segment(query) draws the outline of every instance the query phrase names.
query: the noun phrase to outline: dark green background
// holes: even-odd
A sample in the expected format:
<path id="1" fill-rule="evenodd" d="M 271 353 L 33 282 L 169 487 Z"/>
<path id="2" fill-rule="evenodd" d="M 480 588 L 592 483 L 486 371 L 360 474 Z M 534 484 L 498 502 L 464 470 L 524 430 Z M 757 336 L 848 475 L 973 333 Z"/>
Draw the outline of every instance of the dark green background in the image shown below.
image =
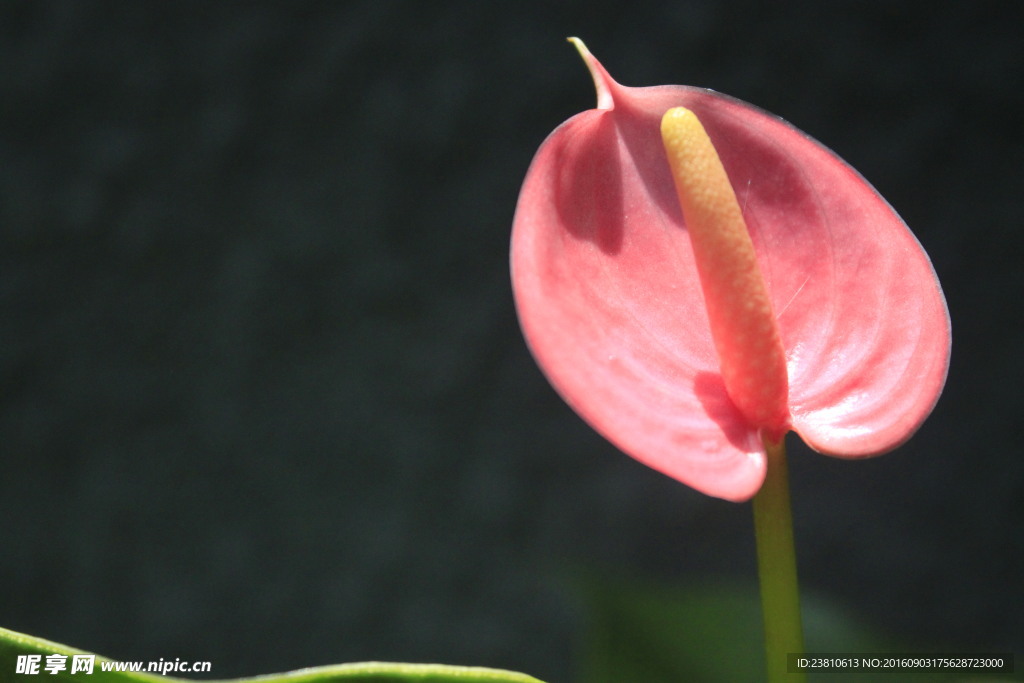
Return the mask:
<path id="1" fill-rule="evenodd" d="M 1022 139 L 1024 46 L 1018 3 L 960 2 L 438 2 L 372 0 L 334 3 L 4 2 L 0 12 L 0 625 L 120 658 L 211 660 L 217 677 L 352 660 L 425 660 L 516 668 L 552 681 L 569 681 L 584 612 L 564 582 L 579 568 L 679 583 L 715 577 L 755 580 L 750 508 L 704 497 L 636 463 L 603 442 L 562 404 L 536 369 L 517 330 L 507 272 L 507 242 L 519 185 L 537 145 L 559 122 L 595 103 L 588 73 L 565 37 L 579 34 L 618 80 L 631 85 L 682 83 L 712 87 L 779 114 L 830 146 L 860 170 L 903 215 L 931 256 L 949 299 L 955 348 L 947 389 L 929 423 L 899 452 L 871 461 L 841 462 L 791 447 L 797 536 L 804 585 L 901 638 L 935 646 L 1024 652 L 1024 455 L 1022 451 Z"/>

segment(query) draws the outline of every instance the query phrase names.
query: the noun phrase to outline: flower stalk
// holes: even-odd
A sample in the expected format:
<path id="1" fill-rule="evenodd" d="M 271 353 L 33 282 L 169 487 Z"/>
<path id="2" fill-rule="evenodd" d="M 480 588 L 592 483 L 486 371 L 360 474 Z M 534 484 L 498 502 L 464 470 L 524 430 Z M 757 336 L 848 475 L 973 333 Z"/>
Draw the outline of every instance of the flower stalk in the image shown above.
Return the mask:
<path id="1" fill-rule="evenodd" d="M 765 441 L 767 453 L 767 474 L 764 484 L 753 500 L 755 531 L 764 627 L 767 676 L 768 682 L 784 681 L 798 683 L 807 679 L 803 673 L 787 674 L 787 654 L 802 653 L 804 648 L 788 477 L 785 443 L 782 439 L 775 443 Z"/>

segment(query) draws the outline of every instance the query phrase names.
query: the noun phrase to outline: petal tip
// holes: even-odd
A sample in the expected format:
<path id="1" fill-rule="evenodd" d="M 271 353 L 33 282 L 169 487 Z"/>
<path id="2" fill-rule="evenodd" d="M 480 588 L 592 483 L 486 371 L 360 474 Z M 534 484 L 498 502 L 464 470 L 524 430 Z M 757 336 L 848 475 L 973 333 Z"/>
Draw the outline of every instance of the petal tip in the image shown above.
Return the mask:
<path id="1" fill-rule="evenodd" d="M 611 88 L 616 83 L 589 50 L 581 39 L 577 37 L 568 37 L 567 40 L 574 45 L 590 72 L 597 91 L 597 109 L 611 110 L 614 106 Z"/>

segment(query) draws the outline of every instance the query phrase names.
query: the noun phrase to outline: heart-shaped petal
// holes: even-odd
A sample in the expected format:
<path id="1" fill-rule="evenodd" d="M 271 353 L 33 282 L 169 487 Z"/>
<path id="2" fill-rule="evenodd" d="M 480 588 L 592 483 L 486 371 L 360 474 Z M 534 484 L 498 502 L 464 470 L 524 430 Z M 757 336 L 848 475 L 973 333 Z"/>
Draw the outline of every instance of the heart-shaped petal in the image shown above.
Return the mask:
<path id="1" fill-rule="evenodd" d="M 585 48 L 576 40 L 598 88 L 598 108 L 578 114 L 557 128 L 538 150 L 522 187 L 513 228 L 511 262 L 514 295 L 524 335 L 541 368 L 565 400 L 595 429 L 631 456 L 705 493 L 732 500 L 747 500 L 760 488 L 766 467 L 759 431 L 742 416 L 724 387 L 692 247 L 660 136 L 660 121 L 665 111 L 681 105 L 696 114 L 714 144 L 740 204 L 772 302 L 787 359 L 791 426 L 816 450 L 843 457 L 874 455 L 899 445 L 917 429 L 930 412 L 944 384 L 950 349 L 950 326 L 945 302 L 929 259 L 901 219 L 863 178 L 826 148 L 779 119 L 743 102 L 707 90 L 684 86 L 628 88 L 615 82 Z"/>

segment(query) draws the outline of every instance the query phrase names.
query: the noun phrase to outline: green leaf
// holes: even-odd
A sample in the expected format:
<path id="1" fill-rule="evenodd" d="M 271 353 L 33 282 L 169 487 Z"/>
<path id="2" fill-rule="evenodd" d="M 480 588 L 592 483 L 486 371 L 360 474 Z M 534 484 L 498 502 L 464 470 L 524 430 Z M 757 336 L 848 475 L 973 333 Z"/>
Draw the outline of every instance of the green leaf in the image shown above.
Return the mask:
<path id="1" fill-rule="evenodd" d="M 407 683 L 414 682 L 449 683 L 544 683 L 537 679 L 521 673 L 478 667 L 464 667 L 433 664 L 417 664 L 370 662 L 363 662 L 305 669 L 286 673 L 231 680 L 238 683 L 328 683 L 336 681 L 340 683 Z M 89 653 L 39 638 L 0 628 L 0 680 L 7 680 L 15 674 L 19 655 L 42 655 L 38 676 L 44 681 L 66 682 L 87 680 L 91 683 L 161 683 L 186 680 L 151 673 L 102 671 L 103 664 L 114 661 L 97 655 L 92 675 L 70 674 L 71 656 Z M 67 656 L 66 669 L 52 675 L 45 671 L 46 657 L 54 654 Z"/>

